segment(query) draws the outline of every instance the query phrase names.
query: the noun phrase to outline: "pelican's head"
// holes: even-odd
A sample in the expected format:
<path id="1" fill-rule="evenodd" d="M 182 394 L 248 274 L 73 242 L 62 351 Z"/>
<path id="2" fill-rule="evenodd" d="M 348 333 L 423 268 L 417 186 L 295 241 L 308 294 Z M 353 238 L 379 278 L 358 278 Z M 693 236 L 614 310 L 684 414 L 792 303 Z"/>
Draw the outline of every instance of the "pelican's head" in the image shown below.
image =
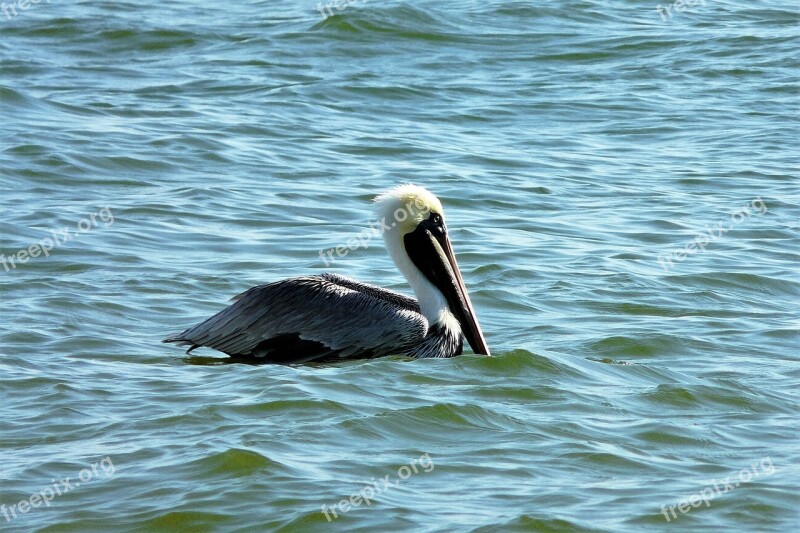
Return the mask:
<path id="1" fill-rule="evenodd" d="M 442 206 L 437 197 L 423 187 L 412 185 L 401 185 L 385 192 L 376 198 L 382 231 L 388 249 L 394 261 L 416 293 L 422 314 L 427 318 L 430 324 L 439 323 L 450 327 L 455 319 L 474 353 L 490 355 L 461 275 L 448 235 Z"/>

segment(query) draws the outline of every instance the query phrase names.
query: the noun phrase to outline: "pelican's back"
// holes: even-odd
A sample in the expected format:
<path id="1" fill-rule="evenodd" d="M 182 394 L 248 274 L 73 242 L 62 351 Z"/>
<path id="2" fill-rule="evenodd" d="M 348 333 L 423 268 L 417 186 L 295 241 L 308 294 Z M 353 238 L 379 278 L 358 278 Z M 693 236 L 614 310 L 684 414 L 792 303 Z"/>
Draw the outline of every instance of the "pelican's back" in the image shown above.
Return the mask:
<path id="1" fill-rule="evenodd" d="M 236 357 L 252 358 L 261 362 L 294 363 L 332 359 L 376 357 L 392 354 L 402 354 L 423 340 L 428 329 L 428 322 L 420 313 L 416 300 L 401 294 L 334 274 L 325 274 L 317 276 L 297 277 L 254 287 L 238 296 L 235 303 L 196 326 L 163 340 L 189 346 L 189 351 L 201 346 L 210 347 Z"/>

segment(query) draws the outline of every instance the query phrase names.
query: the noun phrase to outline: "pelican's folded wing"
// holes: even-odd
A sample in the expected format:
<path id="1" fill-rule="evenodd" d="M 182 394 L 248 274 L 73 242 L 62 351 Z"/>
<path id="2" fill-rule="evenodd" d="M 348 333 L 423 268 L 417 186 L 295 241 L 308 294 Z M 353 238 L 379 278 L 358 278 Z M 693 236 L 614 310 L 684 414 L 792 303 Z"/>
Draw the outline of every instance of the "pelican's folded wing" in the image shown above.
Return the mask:
<path id="1" fill-rule="evenodd" d="M 251 288 L 237 297 L 236 302 L 198 325 L 163 340 L 190 346 L 189 351 L 200 346 L 210 347 L 233 356 L 257 358 L 263 362 L 290 363 L 339 358 L 374 357 L 391 354 L 401 354 L 407 349 L 422 341 L 428 330 L 427 320 L 420 314 L 416 300 L 398 293 L 332 274 L 293 278 Z"/>

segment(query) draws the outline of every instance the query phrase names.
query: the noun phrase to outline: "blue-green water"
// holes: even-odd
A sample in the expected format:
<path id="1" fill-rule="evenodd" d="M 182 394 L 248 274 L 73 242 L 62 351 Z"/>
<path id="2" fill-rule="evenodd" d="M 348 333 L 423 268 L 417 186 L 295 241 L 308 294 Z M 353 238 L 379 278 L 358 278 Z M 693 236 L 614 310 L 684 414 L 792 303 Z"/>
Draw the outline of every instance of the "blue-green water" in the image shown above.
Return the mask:
<path id="1" fill-rule="evenodd" d="M 792 531 L 800 521 L 798 396 L 800 339 L 800 153 L 800 9 L 794 2 L 705 0 L 662 21 L 655 2 L 360 1 L 326 19 L 309 2 L 38 2 L 0 19 L 0 288 L 0 531 Z M 372 223 L 371 197 L 404 181 L 426 185 L 442 199 L 463 273 L 494 358 L 467 356 L 446 360 L 387 359 L 295 367 L 216 364 L 213 351 L 193 359 L 159 340 L 223 308 L 228 298 L 258 283 L 329 270 L 399 290 L 408 290 L 378 238 L 326 267 L 318 252 L 347 243 Z"/>

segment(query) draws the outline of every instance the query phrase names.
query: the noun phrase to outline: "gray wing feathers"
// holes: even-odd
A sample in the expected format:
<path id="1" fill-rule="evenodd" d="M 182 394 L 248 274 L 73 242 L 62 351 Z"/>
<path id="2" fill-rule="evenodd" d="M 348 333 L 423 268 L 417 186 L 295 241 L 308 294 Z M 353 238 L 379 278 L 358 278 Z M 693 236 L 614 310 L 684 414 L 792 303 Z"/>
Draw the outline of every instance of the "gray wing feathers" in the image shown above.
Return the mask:
<path id="1" fill-rule="evenodd" d="M 252 288 L 238 296 L 235 303 L 200 324 L 181 333 L 170 337 L 164 341 L 210 347 L 231 355 L 260 357 L 269 353 L 259 349 L 267 341 L 296 333 L 301 340 L 320 343 L 328 354 L 341 357 L 376 356 L 399 353 L 422 341 L 427 331 L 427 320 L 419 313 L 416 301 L 404 295 L 331 274 L 294 278 Z"/>

